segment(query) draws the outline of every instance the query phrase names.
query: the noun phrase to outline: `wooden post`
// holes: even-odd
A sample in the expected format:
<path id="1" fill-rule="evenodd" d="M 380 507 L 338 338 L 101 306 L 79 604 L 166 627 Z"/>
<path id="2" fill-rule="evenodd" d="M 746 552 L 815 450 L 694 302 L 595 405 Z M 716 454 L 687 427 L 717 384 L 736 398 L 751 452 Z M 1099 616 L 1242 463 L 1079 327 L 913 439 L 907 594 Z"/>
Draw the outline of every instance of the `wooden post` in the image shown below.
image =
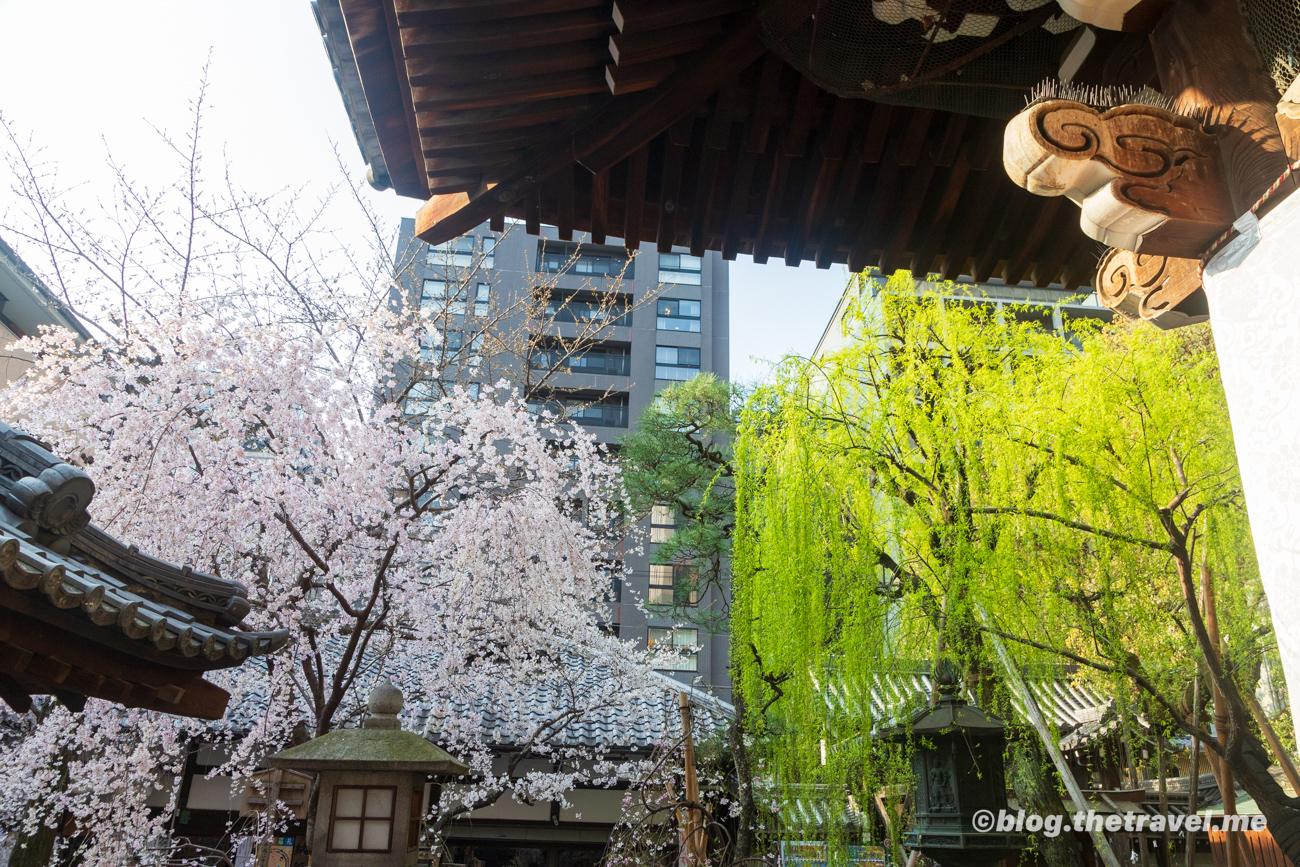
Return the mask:
<path id="1" fill-rule="evenodd" d="M 1213 649 L 1218 654 L 1220 665 L 1224 656 L 1218 627 L 1212 575 L 1208 565 L 1203 562 L 1201 568 L 1202 588 L 1206 625 Z M 1226 762 L 1212 755 L 1212 762 L 1218 769 L 1217 777 L 1223 799 L 1223 815 L 1237 815 L 1234 775 Z M 1253 860 L 1247 848 L 1242 834 L 1234 829 L 1225 831 L 1228 867 L 1253 867 Z M 1213 688 L 1216 737 L 1221 746 L 1226 746 L 1228 721 L 1227 698 L 1215 682 Z"/>
<path id="2" fill-rule="evenodd" d="M 1089 805 L 1067 764 L 1051 731 L 1044 719 L 1034 697 L 1021 677 L 1000 636 L 995 631 L 987 633 L 1004 668 L 1013 693 L 1019 697 L 1037 733 L 1052 759 L 1061 780 L 1072 800 L 1076 811 L 1088 811 Z M 1094 827 L 1089 829 L 1096 850 L 1106 867 L 1122 867 L 1103 830 Z M 976 609 L 982 621 L 988 624 L 990 619 L 982 605 L 976 603 Z"/>
<path id="3" fill-rule="evenodd" d="M 699 806 L 700 798 L 696 768 L 689 694 L 685 692 L 679 692 L 679 705 L 682 721 L 684 748 L 686 816 L 684 832 L 684 844 L 693 867 L 703 867 L 706 857 L 707 839 Z"/>
<path id="4" fill-rule="evenodd" d="M 1165 739 L 1163 731 L 1157 730 L 1156 739 L 1158 780 L 1160 805 L 1161 813 L 1167 817 L 1169 813 L 1169 805 L 1167 785 L 1167 767 L 1165 751 Z M 1162 845 L 1165 856 L 1159 860 L 1161 867 L 1172 867 L 1172 836 L 1167 824 L 1162 836 Z"/>
<path id="5" fill-rule="evenodd" d="M 1174 100 L 1182 113 L 1202 118 L 1208 130 L 1218 138 L 1234 215 L 1242 215 L 1279 176 L 1289 162 L 1276 117 L 1278 92 L 1248 33 L 1248 25 L 1240 3 L 1217 0 L 1177 0 L 1152 31 L 1150 39 L 1163 94 Z"/>
<path id="6" fill-rule="evenodd" d="M 279 799 L 283 770 L 276 768 L 272 775 L 271 786 L 264 814 L 265 821 L 260 848 L 257 857 L 258 867 L 265 867 L 269 864 L 270 848 L 273 837 L 274 824 L 276 815 L 276 806 Z"/>
<path id="7" fill-rule="evenodd" d="M 1189 771 L 1189 798 L 1188 815 L 1195 815 L 1198 809 L 1199 793 L 1199 772 L 1200 742 L 1197 736 L 1193 734 L 1191 742 L 1191 757 Z M 1199 672 L 1194 676 L 1193 701 L 1191 711 L 1191 723 L 1193 727 L 1199 726 L 1200 708 L 1200 686 Z M 1185 859 L 1186 867 L 1194 867 L 1195 849 L 1195 834 L 1185 833 L 1186 846 Z"/>

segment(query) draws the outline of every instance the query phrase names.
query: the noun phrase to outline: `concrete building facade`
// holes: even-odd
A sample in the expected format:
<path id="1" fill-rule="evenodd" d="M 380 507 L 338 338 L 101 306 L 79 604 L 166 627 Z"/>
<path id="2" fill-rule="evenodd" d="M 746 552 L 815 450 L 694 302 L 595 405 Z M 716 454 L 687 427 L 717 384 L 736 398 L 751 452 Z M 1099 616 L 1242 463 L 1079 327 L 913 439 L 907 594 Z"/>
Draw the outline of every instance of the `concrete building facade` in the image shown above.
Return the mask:
<path id="1" fill-rule="evenodd" d="M 557 341 L 574 338 L 584 327 L 583 312 L 603 303 L 607 321 L 581 356 L 569 358 L 541 395 L 529 395 L 534 408 L 566 412 L 574 422 L 616 451 L 624 438 L 637 429 L 638 419 L 660 390 L 705 371 L 729 379 L 729 264 L 716 251 L 694 258 L 684 249 L 661 255 L 653 243 L 646 243 L 631 257 L 618 238 L 596 246 L 586 234 L 562 242 L 553 227 L 543 227 L 541 237 L 527 235 L 520 224 L 495 233 L 487 224 L 437 249 L 414 239 L 414 221 L 403 220 L 397 250 L 408 298 L 413 302 L 440 305 L 450 345 L 483 345 L 485 354 L 458 355 L 448 373 L 474 391 L 503 374 L 503 365 L 522 366 L 523 359 L 490 355 L 493 343 L 475 330 L 487 328 L 517 335 L 530 325 L 544 329 Z M 696 648 L 671 676 L 730 702 L 729 635 L 642 609 L 637 602 L 671 599 L 674 567 L 652 564 L 655 541 L 671 531 L 672 517 L 657 510 L 646 543 L 624 545 L 625 580 L 615 585 L 611 630 L 643 647 L 665 642 Z M 529 324 L 524 302 L 542 286 L 553 318 Z M 696 605 L 719 607 L 720 601 L 704 596 Z M 540 366 L 549 366 L 552 358 L 539 358 Z M 611 308 L 608 294 L 620 296 Z"/>
<path id="2" fill-rule="evenodd" d="M 1036 323 L 1046 330 L 1068 337 L 1068 319 L 1089 319 L 1110 323 L 1115 313 L 1102 305 L 1095 292 L 1069 291 L 1059 286 L 1039 288 L 1022 285 L 1009 285 L 997 280 L 982 282 L 964 279 L 950 283 L 918 281 L 914 284 L 917 295 L 933 293 L 948 301 L 961 304 L 980 304 L 996 309 L 1001 314 L 1019 321 Z M 812 355 L 813 359 L 822 358 L 862 338 L 847 319 L 851 306 L 858 301 L 869 317 L 872 303 L 889 280 L 874 270 L 849 282 Z"/>

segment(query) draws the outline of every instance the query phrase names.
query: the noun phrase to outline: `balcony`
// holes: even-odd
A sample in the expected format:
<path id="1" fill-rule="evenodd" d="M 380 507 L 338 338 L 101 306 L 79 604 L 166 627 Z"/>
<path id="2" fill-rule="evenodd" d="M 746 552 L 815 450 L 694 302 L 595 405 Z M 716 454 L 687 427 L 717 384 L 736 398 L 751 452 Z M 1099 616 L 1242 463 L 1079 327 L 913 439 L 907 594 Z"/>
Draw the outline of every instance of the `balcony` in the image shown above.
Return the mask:
<path id="1" fill-rule="evenodd" d="M 530 366 L 535 369 L 549 370 L 553 368 L 559 368 L 574 373 L 584 373 L 623 376 L 630 376 L 630 356 L 625 353 L 591 352 L 563 359 L 563 352 L 556 350 L 534 353 L 530 361 Z"/>
<path id="2" fill-rule="evenodd" d="M 628 427 L 628 407 L 624 405 L 607 405 L 597 404 L 568 413 L 571 419 L 586 426 L 624 428 Z"/>
<path id="3" fill-rule="evenodd" d="M 629 412 L 626 404 L 597 403 L 588 405 L 584 400 L 551 400 L 549 401 L 530 401 L 528 405 L 533 413 L 549 412 L 555 415 L 561 415 L 570 421 L 590 427 L 601 427 L 624 428 L 628 426 Z"/>

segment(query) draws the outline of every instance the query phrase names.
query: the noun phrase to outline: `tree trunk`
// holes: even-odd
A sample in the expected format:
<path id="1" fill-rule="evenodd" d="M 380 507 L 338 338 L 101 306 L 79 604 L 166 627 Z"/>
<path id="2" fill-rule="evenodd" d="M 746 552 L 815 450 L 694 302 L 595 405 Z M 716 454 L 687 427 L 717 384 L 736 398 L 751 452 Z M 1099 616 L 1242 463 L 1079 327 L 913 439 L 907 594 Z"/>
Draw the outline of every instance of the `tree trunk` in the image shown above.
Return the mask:
<path id="1" fill-rule="evenodd" d="M 732 751 L 737 777 L 737 795 L 740 807 L 732 863 L 741 864 L 751 857 L 754 844 L 754 826 L 757 820 L 757 814 L 754 804 L 752 786 L 753 777 L 750 759 L 744 740 L 744 700 L 738 688 L 734 694 L 735 718 L 728 730 L 728 740 Z"/>
<path id="2" fill-rule="evenodd" d="M 58 829 L 43 826 L 33 835 L 18 838 L 9 860 L 10 867 L 47 867 L 51 860 Z"/>
<path id="3" fill-rule="evenodd" d="M 305 840 L 304 850 L 310 855 L 313 847 L 320 794 L 319 775 L 315 775 L 310 785 L 310 791 L 308 801 L 307 815 L 304 834 Z"/>
<path id="4" fill-rule="evenodd" d="M 1269 757 L 1263 746 L 1253 736 L 1247 735 L 1240 755 L 1229 759 L 1226 763 L 1241 786 L 1255 801 L 1267 820 L 1267 828 L 1282 851 L 1293 863 L 1300 864 L 1300 799 L 1288 797 L 1269 771 Z"/>
<path id="5" fill-rule="evenodd" d="M 1065 806 L 1059 794 L 1058 781 L 1052 767 L 1051 759 L 1046 755 L 1037 736 L 1030 731 L 1011 744 L 1009 767 L 1011 785 L 1021 806 L 1027 814 L 1050 815 L 1065 815 L 1071 812 Z M 1035 843 L 1048 867 L 1083 867 L 1082 853 L 1076 837 L 1070 833 L 1063 833 L 1055 837 L 1034 834 Z"/>

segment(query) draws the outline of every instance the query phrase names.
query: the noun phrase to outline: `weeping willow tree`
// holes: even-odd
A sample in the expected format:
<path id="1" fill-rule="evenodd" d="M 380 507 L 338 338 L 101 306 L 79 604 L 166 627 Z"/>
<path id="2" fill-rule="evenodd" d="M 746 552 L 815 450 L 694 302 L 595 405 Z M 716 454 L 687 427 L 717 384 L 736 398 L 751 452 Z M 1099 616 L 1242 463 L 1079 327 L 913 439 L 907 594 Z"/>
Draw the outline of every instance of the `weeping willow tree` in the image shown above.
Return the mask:
<path id="1" fill-rule="evenodd" d="M 735 448 L 737 522 L 734 545 L 733 661 L 764 770 L 786 797 L 839 794 L 862 806 L 906 779 L 901 752 L 877 735 L 925 700 L 915 676 L 943 657 L 963 671 L 966 691 L 985 708 L 1014 721 L 1016 714 L 990 641 L 1002 642 L 1021 671 L 1063 671 L 1112 697 L 1128 719 L 1140 713 L 1162 730 L 1193 733 L 1228 766 L 1262 809 L 1278 842 L 1293 859 L 1300 855 L 1300 811 L 1270 777 L 1249 706 L 1263 659 L 1271 651 L 1271 626 L 1251 547 L 1227 414 L 1207 328 L 1162 332 L 1143 326 L 1101 331 L 1074 324 L 1068 339 L 992 307 L 914 293 L 910 280 L 897 279 L 850 315 L 848 348 L 815 361 L 789 360 L 743 414 Z M 1215 691 L 1214 711 L 1224 741 L 1212 737 L 1184 694 L 1197 675 Z M 1211 576 L 1217 618 L 1207 618 L 1202 573 Z M 1021 799 L 1056 796 L 1040 778 Z M 1031 743 L 1028 766 L 1043 765 L 1041 745 Z M 1070 864 L 1071 853 L 1058 850 L 1049 861 Z"/>

